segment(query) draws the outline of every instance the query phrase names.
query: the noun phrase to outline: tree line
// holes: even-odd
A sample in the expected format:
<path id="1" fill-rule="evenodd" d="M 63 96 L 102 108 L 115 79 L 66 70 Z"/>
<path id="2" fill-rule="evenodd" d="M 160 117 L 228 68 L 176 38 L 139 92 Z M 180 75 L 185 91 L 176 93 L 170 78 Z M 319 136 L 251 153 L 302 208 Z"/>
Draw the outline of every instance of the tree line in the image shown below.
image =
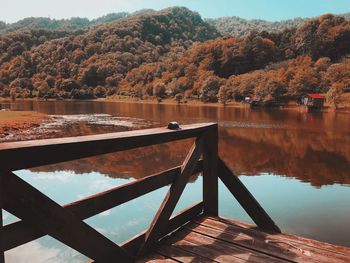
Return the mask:
<path id="1" fill-rule="evenodd" d="M 158 12 L 147 11 L 87 30 L 74 31 L 34 30 L 0 35 L 0 96 L 75 99 L 87 99 L 110 96 L 115 94 L 140 98 L 149 97 L 165 98 L 170 97 L 196 99 L 206 102 L 237 100 L 248 94 L 256 94 L 267 104 L 295 98 L 306 92 L 318 92 L 327 93 L 329 100 L 335 104 L 342 93 L 349 92 L 350 80 L 349 74 L 350 30 L 350 21 L 342 16 L 326 15 L 305 21 L 302 25 L 275 32 L 252 30 L 243 37 L 233 36 L 222 36 L 216 28 L 202 19 L 199 14 L 184 8 L 170 8 Z"/>
<path id="2" fill-rule="evenodd" d="M 256 94 L 266 104 L 295 99 L 306 93 L 325 92 L 331 102 L 336 103 L 342 93 L 350 91 L 350 76 L 348 55 L 350 51 L 350 22 L 346 18 L 330 15 L 325 15 L 318 18 L 305 22 L 302 26 L 275 33 L 252 31 L 244 38 L 232 37 L 219 38 L 194 45 L 183 53 L 178 53 L 170 56 L 164 61 L 143 65 L 130 71 L 120 84 L 119 93 L 123 95 L 169 97 L 179 94 L 184 98 L 195 99 L 214 102 L 218 101 L 239 100 L 250 94 Z"/>
<path id="3" fill-rule="evenodd" d="M 142 65 L 158 61 L 164 58 L 169 53 L 182 52 L 196 42 L 216 38 L 220 34 L 211 26 L 202 20 L 199 15 L 185 8 L 171 8 L 152 14 L 144 13 L 111 23 L 104 24 L 86 32 L 82 31 L 66 32 L 68 31 L 33 30 L 29 32 L 23 32 L 7 34 L 0 37 L 1 62 L 0 67 L 0 96 L 60 98 L 89 99 L 97 97 L 104 97 L 115 93 L 118 89 L 119 83 L 129 71 Z"/>

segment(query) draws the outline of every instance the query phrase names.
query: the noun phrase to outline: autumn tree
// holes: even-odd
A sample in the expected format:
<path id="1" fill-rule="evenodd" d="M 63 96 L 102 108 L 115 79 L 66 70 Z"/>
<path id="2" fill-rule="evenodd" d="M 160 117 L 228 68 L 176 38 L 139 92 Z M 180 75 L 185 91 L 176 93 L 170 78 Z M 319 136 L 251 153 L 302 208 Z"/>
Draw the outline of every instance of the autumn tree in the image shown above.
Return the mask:
<path id="1" fill-rule="evenodd" d="M 345 89 L 344 84 L 340 83 L 334 83 L 331 87 L 327 93 L 326 98 L 328 102 L 332 105 L 333 105 L 333 107 L 337 109 L 340 101 L 341 95 L 343 94 L 344 90 Z"/>

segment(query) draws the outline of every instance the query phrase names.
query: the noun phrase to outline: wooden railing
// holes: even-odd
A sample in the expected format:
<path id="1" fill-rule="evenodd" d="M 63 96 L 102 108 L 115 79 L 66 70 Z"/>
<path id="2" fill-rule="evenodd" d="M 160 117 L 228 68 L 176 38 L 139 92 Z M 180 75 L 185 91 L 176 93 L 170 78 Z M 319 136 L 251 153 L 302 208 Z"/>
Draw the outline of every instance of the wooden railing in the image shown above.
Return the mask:
<path id="1" fill-rule="evenodd" d="M 0 207 L 6 210 L 22 220 L 17 222 L 3 226 L 1 213 L 0 218 L 0 262 L 4 262 L 4 252 L 45 235 L 49 235 L 83 254 L 97 262 L 132 262 L 139 256 L 150 250 L 160 239 L 188 222 L 200 214 L 218 216 L 218 178 L 220 178 L 259 227 L 269 231 L 280 232 L 280 230 L 236 176 L 232 173 L 218 156 L 218 128 L 216 123 L 204 124 L 185 125 L 178 129 L 161 128 L 79 137 L 17 142 L 0 144 L 0 158 L 1 162 L 0 173 Z M 66 205 L 61 206 L 33 187 L 15 175 L 12 171 L 79 159 L 92 156 L 185 139 L 196 138 L 194 143 L 182 165 L 109 190 Z M 171 185 L 168 192 L 149 227 L 146 231 L 119 245 L 112 242 L 87 224 L 83 220 L 148 193 L 167 185 Z M 203 200 L 171 217 L 177 203 L 190 177 L 201 172 L 203 176 Z"/>

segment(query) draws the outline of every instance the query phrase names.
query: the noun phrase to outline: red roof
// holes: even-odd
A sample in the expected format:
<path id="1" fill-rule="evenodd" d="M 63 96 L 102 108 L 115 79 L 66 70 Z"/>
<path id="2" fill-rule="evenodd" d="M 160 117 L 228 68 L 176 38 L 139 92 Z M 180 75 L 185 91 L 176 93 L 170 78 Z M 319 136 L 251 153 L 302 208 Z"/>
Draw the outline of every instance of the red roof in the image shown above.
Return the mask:
<path id="1" fill-rule="evenodd" d="M 248 95 L 252 98 L 256 98 L 258 96 L 255 94 L 250 94 Z"/>
<path id="2" fill-rule="evenodd" d="M 308 96 L 315 99 L 325 99 L 325 96 L 318 94 L 307 94 L 307 96 Z"/>

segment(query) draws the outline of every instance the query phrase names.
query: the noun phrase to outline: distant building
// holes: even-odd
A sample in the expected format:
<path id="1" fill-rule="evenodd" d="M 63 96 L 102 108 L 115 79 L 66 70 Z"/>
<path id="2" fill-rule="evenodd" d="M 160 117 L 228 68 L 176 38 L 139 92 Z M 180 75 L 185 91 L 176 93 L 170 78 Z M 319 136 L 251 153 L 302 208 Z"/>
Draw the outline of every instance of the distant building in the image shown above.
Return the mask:
<path id="1" fill-rule="evenodd" d="M 325 96 L 324 96 L 320 94 L 306 94 L 306 95 L 302 97 L 302 105 L 304 105 L 310 108 L 322 108 L 324 105 L 325 100 Z"/>
<path id="2" fill-rule="evenodd" d="M 245 95 L 244 102 L 247 103 L 248 103 L 252 105 L 258 104 L 260 102 L 260 98 L 255 94 L 250 94 L 246 96 Z"/>

